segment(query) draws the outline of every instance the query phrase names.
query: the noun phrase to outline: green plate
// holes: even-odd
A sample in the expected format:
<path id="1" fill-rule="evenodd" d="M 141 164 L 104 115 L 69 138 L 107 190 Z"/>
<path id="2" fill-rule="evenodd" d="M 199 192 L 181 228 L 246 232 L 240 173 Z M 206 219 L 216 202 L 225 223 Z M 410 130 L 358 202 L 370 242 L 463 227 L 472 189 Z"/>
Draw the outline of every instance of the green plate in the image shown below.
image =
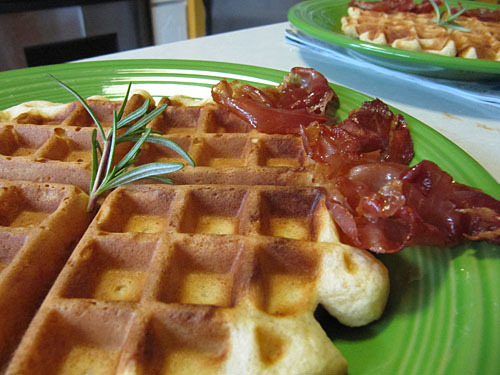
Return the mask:
<path id="1" fill-rule="evenodd" d="M 354 329 L 341 326 L 319 308 L 316 315 L 330 337 L 349 361 L 349 375 L 388 374 L 417 375 L 433 374 L 500 374 L 500 357 L 497 352 L 500 347 L 500 247 L 482 243 L 468 243 L 454 248 L 440 249 L 428 247 L 415 247 L 396 254 L 379 256 L 389 269 L 391 280 L 391 293 L 386 311 L 380 320 L 364 327 Z M 119 60 L 113 61 L 68 64 L 25 69 L 0 73 L 0 110 L 27 100 L 42 99 L 56 101 L 69 101 L 74 99 L 52 81 L 45 77 L 45 73 L 51 73 L 76 89 L 84 96 L 100 94 L 113 98 L 123 97 L 128 81 L 133 81 L 133 87 L 145 89 L 155 96 L 181 94 L 202 98 L 210 96 L 210 87 L 222 78 L 237 79 L 259 85 L 275 84 L 281 81 L 284 72 L 258 67 L 212 62 L 172 60 Z M 481 166 L 450 141 L 416 119 L 405 115 L 413 136 L 416 152 L 415 161 L 427 158 L 438 163 L 459 181 L 481 188 L 498 199 L 500 195 L 500 186 Z M 360 106 L 362 102 L 371 98 L 346 88 L 333 85 L 341 100 L 340 117 L 345 118 L 350 110 Z"/>
<path id="2" fill-rule="evenodd" d="M 388 68 L 410 73 L 439 78 L 458 80 L 500 80 L 500 62 L 492 61 L 443 56 L 422 52 L 407 51 L 362 41 L 348 37 L 342 33 L 340 19 L 347 14 L 347 9 L 350 0 L 312 0 L 299 3 L 291 8 L 288 13 L 288 18 L 291 24 L 301 31 L 309 35 L 331 44 L 356 58 L 363 59 Z M 462 5 L 468 9 L 479 8 L 500 9 L 500 5 L 468 1 L 461 1 Z M 449 0 L 450 5 L 456 5 L 458 0 Z"/>

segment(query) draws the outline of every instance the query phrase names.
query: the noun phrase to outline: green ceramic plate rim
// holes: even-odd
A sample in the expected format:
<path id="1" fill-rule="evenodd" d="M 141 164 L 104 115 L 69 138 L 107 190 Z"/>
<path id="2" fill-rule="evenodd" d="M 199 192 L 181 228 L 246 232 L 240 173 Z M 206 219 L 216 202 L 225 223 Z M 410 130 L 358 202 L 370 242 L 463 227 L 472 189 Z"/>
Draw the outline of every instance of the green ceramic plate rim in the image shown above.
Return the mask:
<path id="1" fill-rule="evenodd" d="M 494 351 L 500 344 L 500 306 L 492 301 L 500 297 L 500 267 L 499 248 L 485 243 L 473 243 L 450 249 L 418 247 L 395 254 L 380 257 L 390 270 L 392 290 L 388 306 L 382 319 L 365 327 L 356 329 L 341 327 L 330 318 L 322 320 L 325 330 L 349 362 L 349 375 L 408 374 L 440 374 L 499 373 L 500 362 Z M 98 94 L 108 85 L 125 85 L 130 81 L 137 83 L 174 84 L 210 87 L 210 80 L 240 77 L 251 82 L 261 81 L 280 82 L 285 72 L 268 68 L 228 63 L 186 60 L 118 60 L 112 61 L 77 63 L 31 68 L 0 73 L 0 110 L 27 100 L 72 101 L 71 96 L 44 76 L 50 72 L 74 87 L 84 96 Z M 456 145 L 418 120 L 392 108 L 405 116 L 415 141 L 416 161 L 424 158 L 436 161 L 459 181 L 478 187 L 500 199 L 500 185 L 475 161 Z M 345 117 L 350 110 L 373 98 L 341 86 L 332 85 L 341 99 L 340 117 Z M 488 349 L 491 355 L 484 357 Z"/>
<path id="2" fill-rule="evenodd" d="M 301 31 L 335 45 L 371 55 L 388 58 L 401 63 L 415 63 L 427 66 L 433 66 L 455 70 L 496 74 L 500 75 L 500 62 L 484 60 L 474 60 L 457 57 L 442 56 L 421 52 L 407 51 L 387 46 L 383 46 L 350 38 L 344 35 L 340 28 L 340 18 L 348 14 L 346 10 L 350 0 L 309 0 L 297 4 L 291 7 L 288 12 L 288 21 Z M 485 7 L 491 9 L 500 9 L 500 5 L 479 2 L 461 1 L 463 5 L 470 9 Z M 320 15 L 325 20 L 325 24 L 318 24 L 311 16 Z M 339 8 L 346 8 L 342 15 L 338 13 Z M 456 5 L 457 0 L 449 0 L 450 5 Z"/>

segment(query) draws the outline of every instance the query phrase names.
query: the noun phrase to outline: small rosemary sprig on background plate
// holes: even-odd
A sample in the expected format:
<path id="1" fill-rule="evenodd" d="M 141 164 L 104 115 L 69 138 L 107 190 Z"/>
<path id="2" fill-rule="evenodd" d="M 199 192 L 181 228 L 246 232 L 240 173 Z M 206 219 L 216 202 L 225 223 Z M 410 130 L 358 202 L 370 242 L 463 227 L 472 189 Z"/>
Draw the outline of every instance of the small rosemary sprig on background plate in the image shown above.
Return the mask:
<path id="1" fill-rule="evenodd" d="M 190 165 L 194 166 L 194 162 L 184 150 L 174 142 L 168 139 L 152 135 L 154 132 L 151 128 L 147 128 L 147 124 L 162 113 L 167 105 L 160 106 L 147 114 L 150 102 L 148 98 L 141 107 L 123 118 L 123 114 L 130 92 L 131 84 L 128 85 L 126 95 L 118 112 L 113 111 L 113 120 L 111 129 L 106 134 L 102 125 L 85 100 L 74 90 L 53 76 L 47 75 L 53 80 L 69 92 L 82 104 L 97 126 L 92 133 L 92 167 L 89 194 L 89 201 L 87 209 L 90 212 L 94 210 L 98 197 L 105 192 L 127 183 L 146 178 L 151 178 L 166 183 L 174 183 L 171 179 L 167 178 L 161 175 L 179 170 L 185 166 L 181 163 L 154 162 L 132 167 L 142 147 L 145 142 L 153 143 L 165 146 L 175 151 L 187 161 Z M 133 145 L 124 157 L 115 164 L 114 161 L 116 144 L 132 141 Z M 100 132 L 103 142 L 102 148 L 97 139 L 97 128 Z"/>
<path id="2" fill-rule="evenodd" d="M 447 17 L 443 18 L 442 12 L 440 8 L 434 0 L 429 0 L 436 14 L 436 18 L 432 20 L 440 26 L 460 31 L 466 32 L 470 32 L 471 30 L 463 26 L 456 22 L 457 18 L 467 10 L 464 8 L 460 9 L 456 14 L 452 14 L 451 8 L 447 0 L 443 0 L 444 4 L 446 8 Z"/>

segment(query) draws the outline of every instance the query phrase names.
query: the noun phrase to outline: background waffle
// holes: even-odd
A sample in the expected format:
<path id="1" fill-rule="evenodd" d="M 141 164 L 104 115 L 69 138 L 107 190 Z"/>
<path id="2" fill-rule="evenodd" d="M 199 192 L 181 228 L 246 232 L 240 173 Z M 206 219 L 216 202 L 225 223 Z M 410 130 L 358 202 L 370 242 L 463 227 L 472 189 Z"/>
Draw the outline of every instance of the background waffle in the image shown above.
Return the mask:
<path id="1" fill-rule="evenodd" d="M 334 226 L 326 209 L 321 189 L 310 187 L 183 185 L 127 185 L 110 194 L 65 267 L 30 327 L 6 373 L 13 374 L 220 374 L 338 374 L 346 372 L 346 363 L 312 315 L 319 302 L 345 325 L 361 325 L 377 318 L 383 310 L 388 290 L 386 269 L 367 252 L 338 243 Z"/>
<path id="2" fill-rule="evenodd" d="M 15 182 L 0 180 L 0 357 L 0 373 L 19 342 L 21 337 L 56 277 L 74 248 L 90 221 L 90 217 L 86 212 L 88 196 L 76 187 L 51 184 L 41 184 L 26 182 Z"/>
<path id="3" fill-rule="evenodd" d="M 496 61 L 500 61 L 500 22 L 491 22 L 481 21 L 473 17 L 459 17 L 458 22 L 465 27 L 471 30 L 472 32 L 453 31 L 452 37 L 456 44 L 457 48 L 457 54 L 462 57 L 475 59 L 475 58 L 492 60 Z"/>
<path id="4" fill-rule="evenodd" d="M 347 36 L 369 42 L 407 50 L 427 52 L 447 56 L 458 56 L 466 58 L 500 61 L 500 48 L 499 27 L 498 23 L 481 21 L 471 17 L 459 17 L 457 21 L 465 27 L 469 28 L 471 32 L 458 31 L 439 26 L 431 20 L 435 18 L 435 13 L 416 14 L 409 12 L 401 12 L 387 13 L 365 10 L 354 7 L 348 7 L 348 16 L 341 19 L 342 30 Z"/>

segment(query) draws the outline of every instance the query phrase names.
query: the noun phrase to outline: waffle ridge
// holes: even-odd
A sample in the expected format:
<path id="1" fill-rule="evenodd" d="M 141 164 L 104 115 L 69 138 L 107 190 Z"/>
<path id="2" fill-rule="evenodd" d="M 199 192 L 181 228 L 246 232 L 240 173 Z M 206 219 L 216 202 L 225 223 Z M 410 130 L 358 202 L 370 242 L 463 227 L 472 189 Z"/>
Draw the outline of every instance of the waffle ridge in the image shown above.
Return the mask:
<path id="1" fill-rule="evenodd" d="M 476 18 L 460 16 L 457 20 L 458 23 L 471 31 L 469 32 L 454 30 L 439 26 L 433 21 L 435 17 L 434 13 L 423 13 L 419 14 L 408 12 L 395 12 L 387 13 L 362 9 L 355 7 L 348 7 L 348 16 L 341 17 L 341 29 L 349 37 L 373 43 L 411 51 L 421 51 L 446 56 L 455 56 L 472 59 L 480 59 L 496 61 L 500 61 L 500 41 L 499 26 L 497 22 L 480 21 Z"/>

